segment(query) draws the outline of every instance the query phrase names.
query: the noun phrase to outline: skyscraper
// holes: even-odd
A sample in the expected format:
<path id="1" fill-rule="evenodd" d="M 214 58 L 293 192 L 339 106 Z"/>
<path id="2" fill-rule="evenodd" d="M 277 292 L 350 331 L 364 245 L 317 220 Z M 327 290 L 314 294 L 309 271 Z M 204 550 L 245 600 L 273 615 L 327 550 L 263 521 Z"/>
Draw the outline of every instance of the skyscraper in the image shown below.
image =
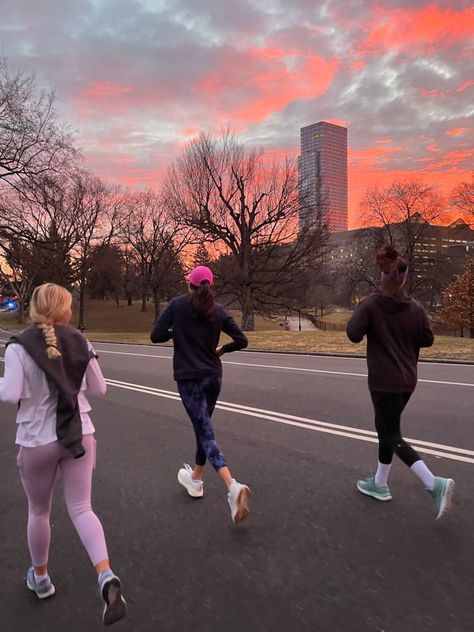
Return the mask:
<path id="1" fill-rule="evenodd" d="M 300 229 L 309 228 L 316 219 L 320 215 L 331 232 L 347 230 L 348 226 L 348 178 L 347 155 L 347 128 L 322 121 L 317 123 L 301 128 L 301 154 L 298 159 L 300 200 Z"/>

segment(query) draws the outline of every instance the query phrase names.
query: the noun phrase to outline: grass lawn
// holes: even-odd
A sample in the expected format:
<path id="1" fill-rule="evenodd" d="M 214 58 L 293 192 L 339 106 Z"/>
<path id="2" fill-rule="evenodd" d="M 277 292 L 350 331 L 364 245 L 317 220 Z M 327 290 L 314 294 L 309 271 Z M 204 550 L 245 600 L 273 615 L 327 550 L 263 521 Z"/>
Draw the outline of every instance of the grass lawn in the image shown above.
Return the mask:
<path id="1" fill-rule="evenodd" d="M 315 331 L 285 331 L 279 325 L 278 321 L 256 317 L 256 331 L 248 332 L 249 348 L 257 350 L 285 351 L 305 353 L 325 353 L 365 354 L 365 342 L 355 346 L 347 339 L 345 332 Z M 118 309 L 113 302 L 89 301 L 86 314 L 86 334 L 91 340 L 98 341 L 141 343 L 149 343 L 149 333 L 154 319 L 153 306 L 149 304 L 149 312 L 141 313 L 138 301 L 131 306 L 122 303 Z M 474 339 L 437 336 L 433 348 L 422 350 L 421 356 L 425 358 L 469 360 L 474 361 Z M 11 331 L 15 331 L 22 328 L 16 324 L 16 315 L 12 313 L 0 313 L 0 326 Z M 345 322 L 349 314 L 346 310 L 328 315 L 337 317 L 336 322 Z M 234 316 L 239 323 L 240 314 L 233 311 Z M 227 340 L 223 335 L 223 343 Z"/>
<path id="2" fill-rule="evenodd" d="M 351 316 L 353 311 L 341 308 L 336 310 L 326 311 L 323 312 L 323 321 L 330 323 L 339 324 L 346 324 Z M 317 310 L 316 317 L 320 319 L 320 310 Z M 314 309 L 310 312 L 314 315 Z"/>

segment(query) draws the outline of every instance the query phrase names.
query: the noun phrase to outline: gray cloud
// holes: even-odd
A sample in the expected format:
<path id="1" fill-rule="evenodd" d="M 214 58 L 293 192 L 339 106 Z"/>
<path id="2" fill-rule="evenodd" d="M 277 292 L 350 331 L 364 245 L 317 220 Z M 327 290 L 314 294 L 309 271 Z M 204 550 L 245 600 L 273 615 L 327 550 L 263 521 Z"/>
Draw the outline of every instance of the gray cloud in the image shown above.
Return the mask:
<path id="1" fill-rule="evenodd" d="M 395 46 L 377 41 L 378 50 L 368 50 L 364 43 L 381 23 L 375 21 L 374 5 L 360 0 L 325 0 L 243 0 L 235 3 L 218 0 L 96 0 L 19 0 L 2 6 L 0 41 L 11 65 L 37 72 L 39 82 L 56 87 L 60 112 L 79 132 L 79 141 L 93 166 L 109 178 L 126 176 L 149 184 L 149 175 L 164 168 L 196 130 L 235 126 L 245 138 L 269 148 L 292 151 L 298 148 L 300 126 L 324 119 L 347 121 L 353 154 L 379 147 L 387 148 L 373 159 L 386 170 L 437 169 L 445 154 L 460 171 L 472 168 L 472 88 L 473 64 L 465 38 L 448 43 L 430 33 L 424 41 Z M 470 5 L 463 0 L 433 4 L 428 0 L 379 0 L 377 18 L 391 11 L 398 15 L 430 6 L 438 10 L 461 11 Z M 326 91 L 321 94 L 319 78 L 331 67 L 335 71 Z"/>

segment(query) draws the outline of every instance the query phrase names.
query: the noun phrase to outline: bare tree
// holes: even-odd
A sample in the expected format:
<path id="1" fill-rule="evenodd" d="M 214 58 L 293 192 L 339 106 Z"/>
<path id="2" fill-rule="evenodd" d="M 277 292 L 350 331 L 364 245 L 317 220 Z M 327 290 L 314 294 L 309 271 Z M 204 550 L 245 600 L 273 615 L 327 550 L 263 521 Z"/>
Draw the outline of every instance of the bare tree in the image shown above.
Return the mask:
<path id="1" fill-rule="evenodd" d="M 442 219 L 446 209 L 446 203 L 443 197 L 431 187 L 420 182 L 396 182 L 385 188 L 376 187 L 368 190 L 361 205 L 364 223 L 366 227 L 382 226 L 382 236 L 384 241 L 399 248 L 402 254 L 409 261 L 409 270 L 408 289 L 410 293 L 414 293 L 420 284 L 424 284 L 426 280 L 417 268 L 417 246 L 422 240 L 424 234 L 435 221 Z"/>
<path id="2" fill-rule="evenodd" d="M 35 280 L 34 270 L 36 269 L 36 264 L 31 245 L 23 242 L 13 237 L 7 241 L 1 240 L 2 246 L 2 258 L 0 258 L 0 277 L 4 283 L 10 285 L 18 297 L 18 301 L 17 322 L 21 324 L 25 322 L 25 309 L 34 286 Z"/>
<path id="3" fill-rule="evenodd" d="M 21 240 L 24 243 L 35 245 L 39 259 L 44 263 L 49 257 L 52 261 L 49 267 L 54 275 L 49 279 L 67 286 L 68 284 L 65 273 L 70 254 L 77 241 L 77 231 L 69 204 L 68 189 L 70 183 L 66 177 L 60 176 L 43 176 L 34 182 L 22 183 L 18 188 L 5 191 L 0 202 L 0 222 L 3 226 L 0 230 L 0 234 L 8 242 L 9 237 Z"/>
<path id="4" fill-rule="evenodd" d="M 458 184 L 452 192 L 450 200 L 454 208 L 460 211 L 465 215 L 469 217 L 471 221 L 471 225 L 474 225 L 474 173 L 470 181 L 465 181 Z"/>
<path id="5" fill-rule="evenodd" d="M 77 284 L 79 296 L 79 314 L 78 327 L 85 328 L 85 297 L 87 277 L 93 262 L 94 252 L 102 246 L 108 245 L 120 229 L 122 197 L 118 188 L 106 186 L 101 180 L 84 170 L 77 169 L 70 177 L 58 177 L 43 176 L 35 181 L 24 182 L 4 197 L 0 205 L 0 219 L 7 223 L 0 228 L 0 247 L 7 256 L 9 250 L 19 242 L 25 247 L 16 250 L 28 259 L 30 252 L 35 255 L 36 264 L 32 269 L 26 262 L 21 267 L 25 272 L 31 271 L 26 288 L 47 279 L 67 285 L 71 282 Z M 58 263 L 57 269 L 50 270 L 52 276 L 48 279 L 41 277 L 38 272 L 41 262 L 48 261 Z"/>
<path id="6" fill-rule="evenodd" d="M 139 264 L 138 258 L 135 251 L 131 248 L 129 244 L 123 244 L 120 250 L 121 254 L 121 264 L 123 291 L 127 301 L 127 306 L 132 306 L 134 297 L 135 296 L 140 285 Z M 124 226 L 126 226 L 127 222 L 124 222 Z"/>
<path id="7" fill-rule="evenodd" d="M 22 182 L 35 180 L 45 174 L 62 171 L 66 165 L 77 153 L 73 146 L 70 132 L 59 120 L 54 108 L 55 95 L 53 91 L 47 92 L 38 87 L 35 76 L 26 74 L 21 71 L 12 74 L 9 70 L 5 58 L 0 57 L 0 180 L 12 187 L 20 187 Z"/>
<path id="8" fill-rule="evenodd" d="M 18 188 L 12 188 L 4 192 L 0 202 L 0 252 L 9 266 L 3 268 L 3 276 L 7 275 L 12 281 L 20 298 L 19 321 L 23 322 L 24 315 L 21 306 L 28 302 L 30 293 L 34 286 L 46 280 L 55 282 L 68 286 L 72 280 L 72 271 L 70 257 L 70 249 L 74 245 L 73 230 L 65 230 L 71 220 L 65 221 L 65 215 L 61 200 L 63 196 L 61 188 L 39 180 L 33 196 L 25 195 L 23 190 L 28 189 L 28 195 L 34 191 L 23 182 Z"/>
<path id="9" fill-rule="evenodd" d="M 111 295 L 114 299 L 117 307 L 120 307 L 120 298 L 123 285 L 123 271 L 122 267 L 123 261 L 122 253 L 118 244 L 107 244 L 94 248 L 90 268 L 87 277 L 87 283 L 88 295 L 93 298 L 98 298 L 106 301 Z"/>
<path id="10" fill-rule="evenodd" d="M 159 196 L 151 190 L 129 194 L 127 200 L 127 211 L 123 231 L 125 243 L 134 254 L 138 265 L 141 287 L 142 303 L 141 312 L 146 311 L 148 295 L 153 292 L 155 316 L 159 315 L 161 287 L 165 284 L 166 277 L 179 262 L 180 256 L 184 249 L 191 243 L 191 231 L 180 223 L 163 204 Z"/>
<path id="11" fill-rule="evenodd" d="M 72 222 L 75 229 L 75 244 L 72 251 L 73 266 L 78 287 L 79 303 L 78 328 L 85 329 L 85 307 L 87 279 L 94 262 L 95 253 L 101 248 L 109 245 L 112 241 L 122 230 L 124 200 L 119 188 L 106 185 L 102 180 L 86 171 L 78 171 L 73 177 L 68 192 L 68 205 Z"/>
<path id="12" fill-rule="evenodd" d="M 301 202 L 298 193 L 298 173 L 295 161 L 273 159 L 254 149 L 248 150 L 229 133 L 224 133 L 218 141 L 207 134 L 201 134 L 197 140 L 188 145 L 170 169 L 164 188 L 165 201 L 177 218 L 211 244 L 219 259 L 215 265 L 227 295 L 239 303 L 242 313 L 242 325 L 245 330 L 254 330 L 254 314 L 285 303 L 280 290 L 294 278 L 296 269 L 314 264 L 314 246 L 321 242 L 322 228 L 321 223 L 313 227 L 308 226 L 304 232 L 298 230 L 298 219 Z"/>

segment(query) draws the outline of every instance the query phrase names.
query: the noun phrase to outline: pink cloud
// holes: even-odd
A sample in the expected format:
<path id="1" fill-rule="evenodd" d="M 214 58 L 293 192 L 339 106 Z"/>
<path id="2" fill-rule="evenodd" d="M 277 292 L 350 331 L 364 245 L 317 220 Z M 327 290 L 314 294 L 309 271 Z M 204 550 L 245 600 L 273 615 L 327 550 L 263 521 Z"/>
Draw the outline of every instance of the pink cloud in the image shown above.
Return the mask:
<path id="1" fill-rule="evenodd" d="M 186 137 L 193 137 L 197 135 L 198 135 L 201 130 L 201 128 L 197 127 L 187 127 L 181 131 L 181 136 Z"/>
<path id="2" fill-rule="evenodd" d="M 458 10 L 451 8 L 441 8 L 433 4 L 422 8 L 409 10 L 400 8 L 376 7 L 373 20 L 368 30 L 369 34 L 358 46 L 358 50 L 367 54 L 374 54 L 382 50 L 393 50 L 408 49 L 430 53 L 448 48 L 458 41 L 471 38 L 474 31 L 474 12 L 472 8 Z"/>
<path id="3" fill-rule="evenodd" d="M 452 136 L 460 136 L 468 134 L 471 130 L 468 128 L 456 128 L 447 131 L 446 134 Z"/>
<path id="4" fill-rule="evenodd" d="M 103 81 L 99 82 L 94 82 L 86 86 L 78 95 L 81 98 L 88 100 L 104 100 L 119 97 L 132 91 L 132 87 L 123 85 L 108 81 Z"/>
<path id="5" fill-rule="evenodd" d="M 474 86 L 474 81 L 466 81 L 456 88 L 457 92 L 462 92 L 466 89 Z"/>
<path id="6" fill-rule="evenodd" d="M 359 149 L 349 148 L 349 159 L 352 165 L 368 164 L 373 165 L 377 164 L 380 165 L 389 162 L 390 158 L 392 155 L 406 150 L 406 148 L 401 146 L 394 146 L 390 147 L 385 145 L 383 146 L 378 146 L 369 148 Z"/>
<path id="7" fill-rule="evenodd" d="M 339 65 L 336 59 L 327 60 L 319 55 L 309 54 L 296 54 L 293 50 L 270 48 L 260 49 L 252 48 L 243 53 L 236 54 L 232 52 L 222 56 L 220 60 L 220 66 L 217 70 L 200 80 L 193 90 L 207 96 L 211 107 L 220 119 L 232 119 L 232 125 L 253 123 L 263 120 L 273 113 L 282 111 L 293 100 L 314 98 L 326 92 Z"/>

